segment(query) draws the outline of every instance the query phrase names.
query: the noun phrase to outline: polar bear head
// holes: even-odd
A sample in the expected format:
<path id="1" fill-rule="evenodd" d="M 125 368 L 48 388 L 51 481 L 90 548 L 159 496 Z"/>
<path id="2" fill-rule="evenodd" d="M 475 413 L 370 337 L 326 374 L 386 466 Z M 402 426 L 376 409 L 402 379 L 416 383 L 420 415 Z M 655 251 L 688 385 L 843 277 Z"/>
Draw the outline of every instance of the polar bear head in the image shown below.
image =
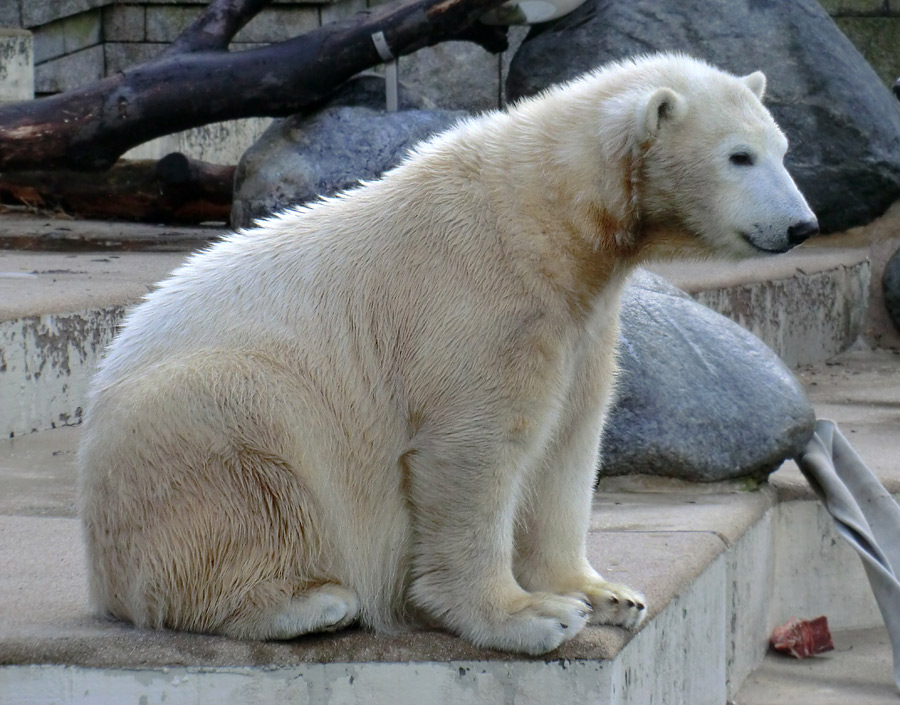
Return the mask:
<path id="1" fill-rule="evenodd" d="M 699 61 L 681 56 L 663 55 L 636 62 L 638 90 L 629 91 L 636 107 L 633 115 L 634 147 L 638 152 L 640 216 L 651 225 L 673 225 L 697 237 L 703 245 L 716 252 L 736 256 L 760 255 L 785 252 L 819 231 L 816 218 L 783 164 L 789 143 L 762 102 L 767 80 L 759 71 L 743 77 L 732 76 Z"/>

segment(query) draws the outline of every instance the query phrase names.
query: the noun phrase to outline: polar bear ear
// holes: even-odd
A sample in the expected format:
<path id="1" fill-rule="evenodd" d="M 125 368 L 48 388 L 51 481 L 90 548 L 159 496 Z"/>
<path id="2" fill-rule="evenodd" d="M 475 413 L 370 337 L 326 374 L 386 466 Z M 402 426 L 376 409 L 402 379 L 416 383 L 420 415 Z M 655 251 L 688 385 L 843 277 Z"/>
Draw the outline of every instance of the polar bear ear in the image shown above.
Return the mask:
<path id="1" fill-rule="evenodd" d="M 745 76 L 741 79 L 748 88 L 749 88 L 761 101 L 765 93 L 767 80 L 765 75 L 760 70 Z"/>
<path id="2" fill-rule="evenodd" d="M 647 98 L 640 109 L 638 122 L 641 141 L 650 138 L 656 135 L 664 123 L 676 123 L 684 117 L 687 108 L 685 99 L 671 88 L 658 88 Z"/>

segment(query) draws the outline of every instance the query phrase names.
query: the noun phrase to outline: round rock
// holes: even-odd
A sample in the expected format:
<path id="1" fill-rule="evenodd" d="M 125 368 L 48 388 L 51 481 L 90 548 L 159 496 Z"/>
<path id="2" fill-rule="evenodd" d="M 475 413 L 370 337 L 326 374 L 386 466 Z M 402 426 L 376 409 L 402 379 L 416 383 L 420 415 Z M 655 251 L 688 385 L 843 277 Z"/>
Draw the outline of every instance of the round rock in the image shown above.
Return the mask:
<path id="1" fill-rule="evenodd" d="M 410 110 L 388 113 L 374 106 L 383 106 L 383 80 L 369 77 L 364 81 L 352 82 L 338 95 L 333 103 L 312 115 L 300 114 L 276 121 L 242 156 L 235 173 L 235 192 L 230 224 L 236 228 L 249 227 L 255 221 L 291 206 L 303 204 L 357 185 L 360 181 L 378 178 L 385 171 L 398 164 L 416 143 L 450 127 L 467 114 L 463 111 Z M 401 91 L 401 107 L 411 104 Z"/>
<path id="2" fill-rule="evenodd" d="M 699 304 L 659 276 L 640 269 L 627 284 L 622 301 L 617 398 L 604 430 L 600 475 L 649 474 L 706 482 L 749 476 L 764 478 L 785 460 L 798 454 L 806 445 L 814 430 L 815 414 L 804 391 L 792 373 L 762 341 L 727 318 Z"/>

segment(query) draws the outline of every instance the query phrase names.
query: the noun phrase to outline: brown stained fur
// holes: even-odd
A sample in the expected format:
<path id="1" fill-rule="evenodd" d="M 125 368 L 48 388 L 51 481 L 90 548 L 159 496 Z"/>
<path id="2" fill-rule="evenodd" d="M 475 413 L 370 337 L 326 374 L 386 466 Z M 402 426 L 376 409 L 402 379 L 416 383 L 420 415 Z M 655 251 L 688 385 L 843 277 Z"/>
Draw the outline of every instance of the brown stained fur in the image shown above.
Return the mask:
<path id="1" fill-rule="evenodd" d="M 576 221 L 574 217 L 560 221 L 559 225 L 568 236 L 558 251 L 559 261 L 555 264 L 565 263 L 564 268 L 555 270 L 544 267 L 543 272 L 554 288 L 564 295 L 573 318 L 583 321 L 592 311 L 599 294 L 607 287 L 616 274 L 637 263 L 636 250 L 627 243 L 620 243 L 621 234 L 628 231 L 629 226 L 603 207 L 592 203 L 583 209 L 582 217 Z"/>

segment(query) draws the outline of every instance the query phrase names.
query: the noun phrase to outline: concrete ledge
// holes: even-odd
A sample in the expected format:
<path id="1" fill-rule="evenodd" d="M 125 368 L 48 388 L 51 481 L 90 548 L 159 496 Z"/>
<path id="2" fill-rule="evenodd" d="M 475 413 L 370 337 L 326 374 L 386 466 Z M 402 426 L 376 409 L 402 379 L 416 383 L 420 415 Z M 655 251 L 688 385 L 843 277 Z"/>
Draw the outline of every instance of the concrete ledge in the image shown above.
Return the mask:
<path id="1" fill-rule="evenodd" d="M 656 478 L 605 478 L 595 502 L 588 544 L 593 563 L 610 578 L 632 584 L 646 593 L 650 604 L 649 622 L 635 635 L 612 627 L 587 627 L 579 637 L 545 658 L 527 659 L 480 649 L 438 630 L 375 636 L 360 629 L 278 643 L 241 642 L 219 637 L 142 630 L 93 617 L 88 606 L 79 525 L 74 516 L 75 481 L 73 463 L 79 428 L 65 428 L 0 442 L 0 688 L 30 704 L 70 699 L 85 692 L 205 703 L 289 698 L 312 703 L 448 703 L 487 699 L 541 703 L 584 702 L 636 705 L 649 703 L 719 705 L 732 698 L 765 655 L 770 628 L 790 616 L 828 615 L 833 628 L 872 627 L 881 621 L 858 558 L 834 533 L 829 516 L 794 480 L 790 467 L 777 472 L 769 485 L 751 492 L 734 483 L 701 486 Z M 890 488 L 898 489 L 900 446 L 896 403 L 900 376 L 890 374 L 898 358 L 888 351 L 858 351 L 805 372 L 805 381 L 849 435 L 864 459 L 879 447 L 885 462 L 871 464 Z M 871 417 L 855 418 L 854 398 L 871 393 L 876 403 L 875 427 L 866 427 Z M 895 421 L 889 436 L 878 430 L 893 412 Z"/>
<path id="2" fill-rule="evenodd" d="M 655 264 L 649 267 L 692 295 L 697 301 L 730 318 L 766 342 L 790 368 L 823 361 L 845 350 L 858 338 L 866 316 L 871 268 L 868 259 L 868 247 L 840 248 L 817 246 L 814 241 L 780 257 L 732 262 L 698 263 L 694 262 Z"/>
<path id="3" fill-rule="evenodd" d="M 184 261 L 187 253 L 125 253 L 109 252 L 67 253 L 6 251 L 0 250 L 0 323 L 30 317 L 37 317 L 118 307 L 122 308 L 135 304 L 158 282 Z"/>
<path id="4" fill-rule="evenodd" d="M 94 253 L 94 257 L 103 256 L 95 253 L 126 251 L 136 255 L 159 252 L 175 252 L 186 253 L 200 248 L 229 231 L 221 227 L 197 226 L 170 226 L 136 223 L 27 217 L 15 214 L 0 214 L 0 252 L 18 251 L 24 257 L 37 257 L 34 253 L 49 254 L 60 249 L 67 254 L 88 252 Z"/>
<path id="5" fill-rule="evenodd" d="M 81 423 L 83 400 L 86 396 L 91 376 L 103 351 L 111 341 L 124 315 L 123 307 L 114 306 L 69 314 L 48 314 L 41 316 L 28 316 L 0 323 L 0 397 L 16 402 L 0 404 L 0 430 L 10 437 L 40 430 Z"/>
<path id="6" fill-rule="evenodd" d="M 164 228 L 150 225 L 57 220 L 4 216 L 0 218 L 0 244 L 34 243 L 98 248 L 106 251 L 50 252 L 0 250 L 0 348 L 15 364 L 0 362 L 0 390 L 18 403 L 0 410 L 0 437 L 51 428 L 79 420 L 81 399 L 101 353 L 114 334 L 126 310 L 187 257 L 188 253 L 227 231 L 214 228 Z M 807 248 L 783 257 L 736 263 L 658 265 L 653 268 L 706 303 L 752 330 L 790 364 L 818 361 L 850 346 L 859 333 L 865 304 L 869 269 L 865 248 L 825 248 Z M 158 251 L 128 252 L 134 245 Z"/>
<path id="7" fill-rule="evenodd" d="M 32 253 L 0 251 L 0 398 L 7 401 L 0 405 L 0 435 L 6 437 L 78 423 L 81 419 L 81 408 L 91 377 L 104 350 L 113 338 L 124 316 L 126 306 L 137 303 L 155 282 L 163 278 L 184 259 L 185 254 L 130 253 L 127 258 L 103 253 L 78 254 Z"/>
<path id="8" fill-rule="evenodd" d="M 2 442 L 0 449 L 0 496 L 9 498 L 0 505 L 0 672 L 11 693 L 34 693 L 32 703 L 86 690 L 155 696 L 191 692 L 191 702 L 241 702 L 240 693 L 320 693 L 305 702 L 330 703 L 360 702 L 394 704 L 415 692 L 419 702 L 466 702 L 475 692 L 486 697 L 502 684 L 504 694 L 536 703 L 589 702 L 642 705 L 651 702 L 721 705 L 727 694 L 729 668 L 740 662 L 748 673 L 765 644 L 764 619 L 734 613 L 753 574 L 743 575 L 753 563 L 746 554 L 747 529 L 760 523 L 771 506 L 771 492 L 709 494 L 697 501 L 686 493 L 669 495 L 660 504 L 645 495 L 607 493 L 597 500 L 588 544 L 593 563 L 611 579 L 624 581 L 646 592 L 650 604 L 649 623 L 635 635 L 613 627 L 588 627 L 575 639 L 545 658 L 527 659 L 478 648 L 441 631 L 414 631 L 393 635 L 374 635 L 359 629 L 283 642 L 242 642 L 220 637 L 147 631 L 93 617 L 87 604 L 86 579 L 78 521 L 70 516 L 74 505 L 73 449 L 78 429 L 65 429 Z M 48 471 L 36 474 L 33 468 L 47 465 Z"/>
<path id="9" fill-rule="evenodd" d="M 377 637 L 358 630 L 282 643 L 240 642 L 224 638 L 137 630 L 127 625 L 93 618 L 87 605 L 86 580 L 79 526 L 74 516 L 75 496 L 74 458 L 79 429 L 63 429 L 0 442 L 0 552 L 3 562 L 0 580 L 0 662 L 9 664 L 62 663 L 91 667 L 161 666 L 178 663 L 200 666 L 292 665 L 313 661 L 341 661 L 518 660 L 515 656 L 479 649 L 439 631 L 420 631 Z M 611 579 L 631 584 L 647 594 L 651 620 L 694 583 L 734 543 L 771 507 L 771 493 L 710 495 L 697 501 L 689 493 L 668 494 L 663 502 L 645 495 L 608 493 L 597 499 L 588 544 L 595 566 Z M 590 627 L 553 655 L 553 659 L 613 659 L 631 639 L 629 632 L 611 627 Z M 133 654 L 137 648 L 141 654 L 139 663 L 123 662 L 123 654 Z M 45 586 L 39 592 L 31 589 L 37 582 Z M 673 554 L 684 558 L 673 564 Z"/>

